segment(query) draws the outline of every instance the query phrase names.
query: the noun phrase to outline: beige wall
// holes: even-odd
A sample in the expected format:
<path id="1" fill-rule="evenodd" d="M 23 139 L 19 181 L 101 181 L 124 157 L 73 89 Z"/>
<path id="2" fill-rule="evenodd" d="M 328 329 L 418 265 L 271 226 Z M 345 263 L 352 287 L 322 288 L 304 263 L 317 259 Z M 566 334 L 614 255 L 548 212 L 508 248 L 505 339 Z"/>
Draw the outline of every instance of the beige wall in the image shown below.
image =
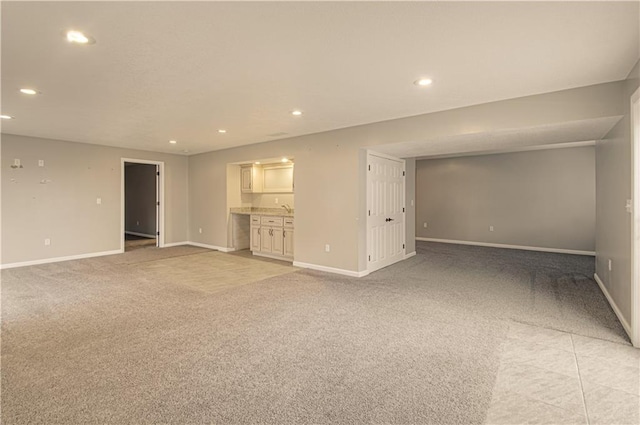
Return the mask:
<path id="1" fill-rule="evenodd" d="M 262 194 L 243 194 L 242 198 L 243 200 L 243 206 L 250 206 L 262 208 L 281 208 L 281 205 L 287 204 L 293 208 L 294 206 L 294 195 L 290 193 L 282 193 L 278 194 L 268 193 Z"/>
<path id="2" fill-rule="evenodd" d="M 603 140 L 597 142 L 596 151 L 596 186 L 597 190 L 596 207 L 597 226 L 596 231 L 596 272 L 604 284 L 626 321 L 630 323 L 631 315 L 631 216 L 625 209 L 626 200 L 632 198 L 631 189 L 631 144 L 630 97 L 640 85 L 640 63 L 638 61 L 625 82 L 618 100 L 621 108 L 624 112 L 624 117 Z M 612 260 L 612 271 L 608 270 L 608 259 Z"/>
<path id="3" fill-rule="evenodd" d="M 416 215 L 417 237 L 584 251 L 593 252 L 595 248 L 595 147 L 584 147 L 441 159 L 417 161 L 416 182 L 417 210 Z M 489 226 L 494 226 L 494 232 L 489 231 Z"/>
<path id="4" fill-rule="evenodd" d="M 2 162 L 2 264 L 30 261 L 116 250 L 120 249 L 121 239 L 121 157 L 165 161 L 165 243 L 186 241 L 188 216 L 188 159 L 182 156 L 131 150 L 45 139 L 3 134 L 1 140 Z M 14 158 L 21 159 L 24 169 L 14 169 L 10 167 Z M 44 238 L 51 238 L 51 246 L 44 246 Z M 45 160 L 45 167 L 37 167 L 40 159 Z M 101 198 L 102 204 L 96 205 L 96 198 Z"/>
<path id="5" fill-rule="evenodd" d="M 155 236 L 156 232 L 156 204 L 157 200 L 156 181 L 156 165 L 150 164 L 134 164 L 125 166 L 125 231 L 132 232 Z"/>
<path id="6" fill-rule="evenodd" d="M 227 164 L 248 161 L 256 158 L 290 156 L 296 159 L 296 179 L 295 206 L 296 212 L 295 261 L 352 271 L 366 270 L 366 223 L 362 187 L 362 149 L 368 147 L 374 150 L 376 145 L 408 141 L 425 140 L 477 131 L 495 131 L 618 115 L 622 113 L 619 97 L 622 83 L 616 82 L 509 100 L 315 134 L 190 156 L 189 161 L 190 236 L 192 241 L 218 246 L 227 246 L 227 230 L 228 226 L 226 188 Z M 328 254 L 324 250 L 324 244 L 331 244 L 332 250 Z M 203 228 L 203 235 L 196 232 L 199 227 Z M 407 236 L 407 242 L 412 238 L 412 234 Z"/>
<path id="7" fill-rule="evenodd" d="M 221 247 L 228 246 L 228 207 L 227 188 L 236 184 L 227 180 L 227 164 L 265 158 L 287 156 L 296 158 L 296 187 L 295 198 L 296 220 L 296 261 L 351 271 L 366 270 L 366 226 L 362 166 L 362 151 L 377 145 L 409 141 L 431 140 L 442 137 L 480 131 L 493 131 L 558 123 L 622 114 L 624 110 L 619 98 L 624 83 L 614 82 L 388 121 L 185 157 L 67 142 L 7 135 L 2 135 L 2 263 L 9 263 L 99 252 L 119 249 L 120 225 L 120 157 L 166 161 L 166 199 L 164 207 L 166 218 L 165 242 L 169 243 L 189 240 Z M 8 167 L 12 158 L 25 160 L 25 169 L 15 171 Z M 48 166 L 41 170 L 32 164 L 44 158 Z M 49 185 L 40 185 L 39 181 L 47 176 L 53 180 Z M 51 237 L 52 246 L 44 247 L 44 237 Z M 408 225 L 407 243 L 411 244 L 413 235 Z M 95 205 L 95 197 L 103 198 L 102 206 Z M 324 244 L 331 244 L 331 252 L 325 253 Z M 9 180 L 17 176 L 18 183 Z"/>

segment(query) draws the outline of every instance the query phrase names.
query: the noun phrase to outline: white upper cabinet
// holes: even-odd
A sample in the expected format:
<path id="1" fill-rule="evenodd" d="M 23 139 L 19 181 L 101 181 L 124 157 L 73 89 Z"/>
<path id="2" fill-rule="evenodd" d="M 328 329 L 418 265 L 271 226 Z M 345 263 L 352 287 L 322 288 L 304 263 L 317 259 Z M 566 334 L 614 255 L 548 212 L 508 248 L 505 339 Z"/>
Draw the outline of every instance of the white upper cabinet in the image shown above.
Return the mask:
<path id="1" fill-rule="evenodd" d="M 294 189 L 293 174 L 293 164 L 267 164 L 263 166 L 255 165 L 245 165 L 241 166 L 241 191 L 244 193 L 293 193 Z"/>
<path id="2" fill-rule="evenodd" d="M 241 167 L 241 192 L 246 193 L 262 193 L 262 167 L 257 166 L 253 165 L 245 165 Z"/>
<path id="3" fill-rule="evenodd" d="M 268 193 L 292 193 L 294 189 L 293 178 L 293 164 L 288 164 L 286 165 L 265 165 L 263 168 L 263 192 Z"/>

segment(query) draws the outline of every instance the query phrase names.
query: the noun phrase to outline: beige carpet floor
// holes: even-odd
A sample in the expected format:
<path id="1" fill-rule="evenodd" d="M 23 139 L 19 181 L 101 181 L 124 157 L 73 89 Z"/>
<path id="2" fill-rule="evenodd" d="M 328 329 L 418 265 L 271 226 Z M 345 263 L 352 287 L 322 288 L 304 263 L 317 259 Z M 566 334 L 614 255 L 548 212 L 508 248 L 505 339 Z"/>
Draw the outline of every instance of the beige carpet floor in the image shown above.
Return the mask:
<path id="1" fill-rule="evenodd" d="M 502 345 L 510 331 L 510 323 L 518 322 L 613 340 L 628 345 L 619 324 L 589 275 L 593 268 L 593 258 L 447 246 L 419 243 L 416 257 L 360 279 L 309 271 L 295 271 L 288 264 L 249 258 L 246 253 L 226 254 L 190 247 L 138 250 L 120 255 L 2 271 L 2 424 L 52 423 L 81 424 L 95 423 L 352 424 L 482 423 L 486 418 L 501 361 Z"/>

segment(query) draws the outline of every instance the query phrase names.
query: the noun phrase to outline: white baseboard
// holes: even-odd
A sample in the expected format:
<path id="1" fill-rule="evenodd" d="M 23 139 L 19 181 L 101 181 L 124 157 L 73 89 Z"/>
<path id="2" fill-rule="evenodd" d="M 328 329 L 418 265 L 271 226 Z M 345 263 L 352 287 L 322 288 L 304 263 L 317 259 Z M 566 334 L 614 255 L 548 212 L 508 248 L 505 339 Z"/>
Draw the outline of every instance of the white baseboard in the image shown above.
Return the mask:
<path id="1" fill-rule="evenodd" d="M 164 248 L 168 247 L 181 246 L 188 245 L 191 243 L 187 241 L 183 241 L 181 242 L 166 243 L 161 247 Z"/>
<path id="2" fill-rule="evenodd" d="M 412 252 L 407 254 L 405 254 L 404 259 L 407 259 L 416 255 L 416 251 Z"/>
<path id="3" fill-rule="evenodd" d="M 626 321 L 614 300 L 610 295 L 606 287 L 596 272 L 594 276 L 595 281 L 597 282 L 601 290 L 605 296 L 615 313 L 623 327 L 626 332 L 631 340 L 634 346 L 636 346 L 633 340 L 633 335 L 631 327 L 627 321 Z"/>
<path id="4" fill-rule="evenodd" d="M 149 238 L 153 238 L 154 239 L 158 237 L 156 235 L 140 233 L 139 232 L 125 231 L 125 234 Z"/>
<path id="5" fill-rule="evenodd" d="M 44 264 L 89 258 L 103 256 L 118 254 L 123 253 L 119 248 L 118 250 L 106 251 L 60 257 L 56 257 L 45 259 L 28 261 L 4 264 L 0 265 L 0 269 L 5 269 L 21 267 Z"/>
<path id="6" fill-rule="evenodd" d="M 514 245 L 494 243 L 490 243 L 470 241 L 452 240 L 431 238 L 417 237 L 414 239 L 421 241 L 455 244 L 492 247 L 533 251 L 579 255 L 596 256 L 594 251 L 588 251 L 564 249 L 540 247 Z"/>
<path id="7" fill-rule="evenodd" d="M 290 257 L 281 256 L 277 255 L 266 254 L 261 252 L 253 251 L 251 251 L 252 255 L 262 257 L 278 260 L 284 261 L 293 262 L 293 259 Z"/>
<path id="8" fill-rule="evenodd" d="M 298 267 L 321 271 L 331 273 L 343 275 L 353 277 L 362 277 L 368 275 L 369 271 L 365 270 L 360 272 L 343 269 L 341 269 L 325 266 L 302 262 L 294 261 L 292 266 Z"/>
<path id="9" fill-rule="evenodd" d="M 221 247 L 197 242 L 189 241 L 190 242 L 186 242 L 186 244 L 195 246 L 219 251 L 224 252 L 230 252 L 235 251 L 235 248 Z"/>

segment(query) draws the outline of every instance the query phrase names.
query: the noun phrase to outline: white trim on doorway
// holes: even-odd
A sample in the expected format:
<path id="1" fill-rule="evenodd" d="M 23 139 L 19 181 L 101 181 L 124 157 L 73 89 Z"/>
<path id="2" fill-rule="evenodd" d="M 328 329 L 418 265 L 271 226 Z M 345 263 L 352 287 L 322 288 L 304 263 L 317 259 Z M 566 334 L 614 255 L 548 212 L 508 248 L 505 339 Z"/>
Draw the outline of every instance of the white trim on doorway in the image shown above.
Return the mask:
<path id="1" fill-rule="evenodd" d="M 633 94 L 630 99 L 631 151 L 631 189 L 630 211 L 631 215 L 631 330 L 630 337 L 634 346 L 640 347 L 640 237 L 640 87 Z"/>
<path id="2" fill-rule="evenodd" d="M 156 228 L 159 233 L 157 240 L 157 246 L 161 248 L 165 246 L 164 239 L 165 241 L 165 195 L 164 191 L 165 189 L 165 183 L 164 161 L 157 161 L 129 158 L 121 158 L 121 243 L 121 249 L 124 253 L 125 245 L 125 163 L 149 164 L 156 165 L 159 175 L 157 186 L 157 201 L 159 202 L 159 206 L 157 209 L 157 217 Z"/>

